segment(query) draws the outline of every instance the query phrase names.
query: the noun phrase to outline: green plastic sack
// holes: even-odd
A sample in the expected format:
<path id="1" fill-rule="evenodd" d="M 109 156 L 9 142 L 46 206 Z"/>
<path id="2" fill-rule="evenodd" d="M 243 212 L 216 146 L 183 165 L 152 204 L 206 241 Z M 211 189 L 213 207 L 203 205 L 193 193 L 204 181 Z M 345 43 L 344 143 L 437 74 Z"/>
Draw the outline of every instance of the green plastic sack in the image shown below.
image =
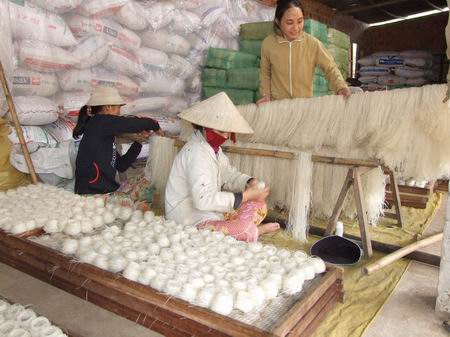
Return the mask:
<path id="1" fill-rule="evenodd" d="M 326 96 L 329 95 L 329 94 L 328 90 L 323 90 L 325 91 L 313 91 L 313 96 L 316 97 Z"/>
<path id="2" fill-rule="evenodd" d="M 348 50 L 351 48 L 351 43 L 349 35 L 346 34 L 342 32 L 332 28 L 328 28 L 328 43 L 339 47 Z"/>
<path id="3" fill-rule="evenodd" d="M 264 22 L 258 22 L 241 24 L 240 27 L 240 34 L 239 32 L 240 39 L 251 40 L 263 40 L 269 35 L 274 33 L 274 27 L 272 21 L 266 21 Z"/>
<path id="4" fill-rule="evenodd" d="M 240 51 L 248 53 L 253 54 L 259 57 L 261 56 L 261 48 L 262 40 L 251 40 L 241 39 L 239 45 L 240 43 Z"/>
<path id="5" fill-rule="evenodd" d="M 328 29 L 326 25 L 318 21 L 311 19 L 307 19 L 306 21 L 305 19 L 304 31 L 315 37 L 321 41 L 325 46 L 328 45 Z"/>
<path id="6" fill-rule="evenodd" d="M 327 49 L 331 55 L 338 66 L 343 67 L 344 67 L 344 69 L 348 68 L 349 58 L 349 53 L 348 49 L 343 49 L 339 47 L 333 45 L 329 45 Z"/>
<path id="7" fill-rule="evenodd" d="M 246 68 L 255 67 L 259 66 L 259 61 L 257 56 L 253 54 L 242 52 L 237 51 L 229 49 L 215 48 L 211 48 L 208 50 L 206 66 L 212 68 L 226 69 L 241 68 Z"/>
<path id="8" fill-rule="evenodd" d="M 216 87 L 226 87 L 226 81 L 227 83 L 226 75 L 226 71 L 221 69 L 209 68 L 204 68 L 202 72 L 202 81 L 203 85 L 207 86 Z"/>
<path id="9" fill-rule="evenodd" d="M 240 69 L 231 69 L 227 70 L 227 88 L 247 89 L 252 90 L 258 90 L 260 82 L 259 80 L 260 68 L 242 68 Z"/>
<path id="10" fill-rule="evenodd" d="M 328 82 L 326 78 L 322 76 L 319 75 L 314 77 L 313 85 L 316 86 L 321 86 L 328 87 Z"/>
<path id="11" fill-rule="evenodd" d="M 255 98 L 254 91 L 250 90 L 226 88 L 210 87 L 203 86 L 202 91 L 202 98 L 204 99 L 212 96 L 218 93 L 223 91 L 227 94 L 234 104 L 239 105 L 253 103 Z"/>

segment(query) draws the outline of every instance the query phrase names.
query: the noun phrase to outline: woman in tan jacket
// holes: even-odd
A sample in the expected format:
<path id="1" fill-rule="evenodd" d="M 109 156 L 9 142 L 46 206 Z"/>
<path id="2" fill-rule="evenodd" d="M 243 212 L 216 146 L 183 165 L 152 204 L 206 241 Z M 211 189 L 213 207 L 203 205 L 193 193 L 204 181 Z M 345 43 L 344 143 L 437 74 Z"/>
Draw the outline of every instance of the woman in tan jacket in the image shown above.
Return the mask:
<path id="1" fill-rule="evenodd" d="M 336 94 L 341 95 L 347 98 L 351 93 L 337 66 L 332 57 L 319 40 L 303 31 L 304 24 L 303 9 L 299 0 L 278 0 L 274 22 L 276 33 L 269 36 L 263 41 L 261 50 L 260 91 L 262 98 L 257 102 L 258 104 L 274 100 L 289 98 L 308 98 L 313 96 L 313 80 L 316 65 L 321 68 Z"/>

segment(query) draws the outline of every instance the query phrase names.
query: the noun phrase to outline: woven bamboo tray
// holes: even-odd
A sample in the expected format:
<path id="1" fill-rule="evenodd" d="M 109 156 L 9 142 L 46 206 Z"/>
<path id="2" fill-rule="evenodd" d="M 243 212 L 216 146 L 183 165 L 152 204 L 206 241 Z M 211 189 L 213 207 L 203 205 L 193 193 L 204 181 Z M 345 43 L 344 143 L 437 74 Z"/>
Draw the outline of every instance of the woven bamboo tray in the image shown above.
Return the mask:
<path id="1" fill-rule="evenodd" d="M 276 337 L 293 336 L 309 337 L 335 304 L 343 301 L 342 274 L 341 269 L 328 266 L 326 273 L 305 285 L 304 290 L 298 295 L 271 301 L 261 312 L 259 316 L 243 315 L 234 312 L 229 316 L 223 316 L 206 309 L 192 305 L 180 299 L 166 295 L 146 286 L 128 280 L 117 274 L 102 270 L 92 265 L 75 262 L 68 256 L 26 239 L 28 235 L 36 235 L 36 233 L 26 233 L 19 236 L 10 235 L 0 230 L 0 261 L 66 291 L 166 336 L 228 336 L 247 337 L 272 336 Z"/>

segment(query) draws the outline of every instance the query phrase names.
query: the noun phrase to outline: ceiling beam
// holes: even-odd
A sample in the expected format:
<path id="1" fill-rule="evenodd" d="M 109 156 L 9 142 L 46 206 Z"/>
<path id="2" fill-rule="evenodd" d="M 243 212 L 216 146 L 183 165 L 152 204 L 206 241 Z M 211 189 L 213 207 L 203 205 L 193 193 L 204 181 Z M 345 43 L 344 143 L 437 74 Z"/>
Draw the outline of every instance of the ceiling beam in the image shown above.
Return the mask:
<path id="1" fill-rule="evenodd" d="M 398 3 L 405 2 L 408 0 L 388 0 L 390 1 L 385 1 L 369 5 L 357 6 L 347 9 L 339 11 L 337 11 L 337 13 L 342 14 L 349 14 L 357 12 L 364 11 L 389 5 L 397 4 Z"/>

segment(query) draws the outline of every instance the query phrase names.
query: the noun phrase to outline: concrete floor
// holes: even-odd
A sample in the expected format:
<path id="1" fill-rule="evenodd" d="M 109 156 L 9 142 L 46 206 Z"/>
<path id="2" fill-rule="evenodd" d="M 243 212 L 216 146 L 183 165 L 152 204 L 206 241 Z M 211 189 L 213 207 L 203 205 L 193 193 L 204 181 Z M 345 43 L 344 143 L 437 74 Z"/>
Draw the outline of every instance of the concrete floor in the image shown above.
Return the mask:
<path id="1" fill-rule="evenodd" d="M 32 304 L 35 311 L 46 316 L 56 324 L 69 329 L 85 337 L 151 337 L 160 335 L 74 296 L 0 263 L 0 296 L 4 296 L 13 302 L 24 304 Z M 448 337 L 450 333 L 445 331 L 442 324 L 443 318 L 437 316 L 434 310 L 437 291 L 439 268 L 413 262 L 395 290 L 372 324 L 365 333 L 364 337 Z M 443 227 L 446 201 L 441 208 L 427 232 L 429 234 L 441 231 Z M 427 252 L 440 255 L 440 243 L 424 249 Z"/>

